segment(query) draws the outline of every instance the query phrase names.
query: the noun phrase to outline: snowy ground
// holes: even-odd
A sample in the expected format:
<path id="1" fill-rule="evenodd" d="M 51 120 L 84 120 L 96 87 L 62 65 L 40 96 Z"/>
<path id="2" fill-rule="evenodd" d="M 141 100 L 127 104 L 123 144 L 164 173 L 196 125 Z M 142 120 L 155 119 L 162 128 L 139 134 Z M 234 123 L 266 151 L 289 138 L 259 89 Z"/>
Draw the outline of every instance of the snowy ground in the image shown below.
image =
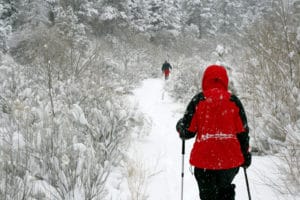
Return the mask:
<path id="1" fill-rule="evenodd" d="M 141 191 L 146 194 L 148 198 L 140 198 L 150 200 L 180 200 L 181 186 L 181 165 L 182 161 L 181 148 L 181 142 L 175 129 L 176 122 L 182 115 L 186 105 L 176 103 L 164 90 L 165 81 L 160 79 L 149 79 L 144 81 L 142 85 L 134 91 L 135 101 L 139 104 L 138 108 L 145 114 L 150 123 L 150 132 L 147 136 L 137 139 L 128 151 L 129 156 L 135 160 L 141 163 L 140 168 L 145 171 L 145 181 L 143 186 L 145 191 Z M 254 156 L 252 164 L 248 171 L 248 176 L 250 184 L 251 195 L 253 200 L 267 200 L 300 199 L 296 197 L 287 197 L 279 194 L 274 186 L 269 186 L 279 182 L 277 173 L 274 166 L 273 157 L 260 157 Z M 198 190 L 195 179 L 191 173 L 190 166 L 188 162 L 190 150 L 193 143 L 193 139 L 186 142 L 185 166 L 184 189 L 184 200 L 194 200 L 199 199 Z M 234 181 L 236 185 L 236 200 L 247 200 L 248 198 L 244 175 L 241 169 Z M 127 194 L 115 199 L 128 200 L 134 199 Z"/>

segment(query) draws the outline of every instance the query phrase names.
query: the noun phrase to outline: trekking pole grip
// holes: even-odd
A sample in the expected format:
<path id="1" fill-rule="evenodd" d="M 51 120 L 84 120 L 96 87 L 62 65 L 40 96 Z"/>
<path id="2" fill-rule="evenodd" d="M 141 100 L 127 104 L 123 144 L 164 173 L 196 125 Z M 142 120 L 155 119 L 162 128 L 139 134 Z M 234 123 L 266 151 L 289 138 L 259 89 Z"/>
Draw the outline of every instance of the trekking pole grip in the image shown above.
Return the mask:
<path id="1" fill-rule="evenodd" d="M 182 155 L 186 154 L 185 153 L 185 141 L 186 140 L 182 139 Z"/>

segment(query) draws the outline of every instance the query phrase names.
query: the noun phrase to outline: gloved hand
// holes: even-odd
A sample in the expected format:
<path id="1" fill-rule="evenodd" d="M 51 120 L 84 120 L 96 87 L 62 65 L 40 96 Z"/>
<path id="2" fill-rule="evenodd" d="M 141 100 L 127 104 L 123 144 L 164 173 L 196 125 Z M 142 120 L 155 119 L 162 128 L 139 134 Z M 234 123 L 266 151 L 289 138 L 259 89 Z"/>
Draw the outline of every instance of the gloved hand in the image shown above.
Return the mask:
<path id="1" fill-rule="evenodd" d="M 181 119 L 177 122 L 176 129 L 179 134 L 179 137 L 184 140 L 187 139 L 193 138 L 196 134 L 197 133 L 189 132 L 184 126 L 183 119 Z"/>
<path id="2" fill-rule="evenodd" d="M 186 139 L 185 136 L 185 129 L 181 128 L 177 129 L 177 130 L 179 134 L 179 137 L 182 139 Z"/>
<path id="3" fill-rule="evenodd" d="M 184 125 L 182 121 L 184 120 L 182 119 L 181 119 L 177 122 L 176 127 L 176 129 L 179 134 L 179 137 L 182 138 L 184 134 L 184 126 L 183 128 Z"/>
<path id="4" fill-rule="evenodd" d="M 251 165 L 252 157 L 251 153 L 250 152 L 246 152 L 248 153 L 244 154 L 244 164 L 243 162 L 242 167 L 247 168 Z"/>

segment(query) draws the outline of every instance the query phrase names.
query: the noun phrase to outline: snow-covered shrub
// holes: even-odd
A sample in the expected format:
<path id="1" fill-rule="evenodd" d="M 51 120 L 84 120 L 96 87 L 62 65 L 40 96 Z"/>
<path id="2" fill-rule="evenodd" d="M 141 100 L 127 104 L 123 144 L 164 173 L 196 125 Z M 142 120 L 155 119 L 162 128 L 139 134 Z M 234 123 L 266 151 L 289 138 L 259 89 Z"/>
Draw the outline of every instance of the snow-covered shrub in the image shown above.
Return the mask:
<path id="1" fill-rule="evenodd" d="M 204 66 L 198 64 L 201 62 L 199 60 L 190 58 L 191 59 L 185 59 L 181 60 L 179 64 L 177 66 L 178 70 L 174 71 L 172 75 L 172 81 L 171 83 L 166 85 L 166 90 L 171 91 L 173 96 L 177 99 L 178 99 L 184 102 L 188 102 L 196 93 L 200 91 L 201 87 L 201 74 L 202 66 L 204 69 Z"/>
<path id="2" fill-rule="evenodd" d="M 131 130 L 141 119 L 137 119 L 135 115 L 135 109 L 131 107 L 126 98 L 127 92 L 132 86 L 127 76 L 123 76 L 123 70 L 115 66 L 114 70 L 110 70 L 103 57 L 99 57 L 102 51 L 108 51 L 96 45 L 90 46 L 90 50 L 83 55 L 75 48 L 64 41 L 65 38 L 57 38 L 55 32 L 49 33 L 39 29 L 43 34 L 36 38 L 40 43 L 34 57 L 28 65 L 22 66 L 13 62 L 1 64 L 1 70 L 5 76 L 1 89 L 1 141 L 1 174 L 0 192 L 1 196 L 10 199 L 47 198 L 49 193 L 56 199 L 102 199 L 106 194 L 105 184 L 113 165 L 118 165 L 123 158 L 123 150 L 129 143 L 127 139 Z"/>
<path id="3" fill-rule="evenodd" d="M 245 37 L 245 39 L 250 47 L 245 59 L 246 61 L 243 68 L 244 74 L 243 79 L 240 79 L 240 85 L 245 92 L 246 108 L 250 114 L 248 115 L 251 129 L 252 141 L 252 145 L 257 152 L 264 153 L 277 153 L 286 165 L 279 166 L 285 172 L 284 180 L 289 192 L 300 192 L 293 189 L 299 188 L 299 178 L 300 174 L 299 170 L 299 124 L 300 116 L 299 107 L 300 103 L 299 98 L 300 85 L 299 66 L 300 54 L 295 54 L 297 51 L 296 30 L 291 28 L 294 24 L 289 20 L 293 15 L 284 11 L 288 5 L 276 4 L 281 2 L 275 1 L 273 12 L 255 24 Z"/>
<path id="4" fill-rule="evenodd" d="M 147 189 L 148 181 L 151 175 L 151 171 L 148 169 L 143 165 L 143 161 L 136 159 L 134 160 L 127 160 L 127 168 L 128 186 L 131 193 L 131 199 L 134 200 L 145 200 L 148 198 L 146 193 Z"/>
<path id="5" fill-rule="evenodd" d="M 295 127 L 289 126 L 286 131 L 287 131 L 287 138 L 282 147 L 283 150 L 279 155 L 282 160 L 285 161 L 283 166 L 280 167 L 280 168 L 282 172 L 282 178 L 286 184 L 286 187 L 290 193 L 297 193 L 299 192 L 300 180 L 300 175 L 299 177 L 300 171 L 300 124 L 298 123 Z"/>

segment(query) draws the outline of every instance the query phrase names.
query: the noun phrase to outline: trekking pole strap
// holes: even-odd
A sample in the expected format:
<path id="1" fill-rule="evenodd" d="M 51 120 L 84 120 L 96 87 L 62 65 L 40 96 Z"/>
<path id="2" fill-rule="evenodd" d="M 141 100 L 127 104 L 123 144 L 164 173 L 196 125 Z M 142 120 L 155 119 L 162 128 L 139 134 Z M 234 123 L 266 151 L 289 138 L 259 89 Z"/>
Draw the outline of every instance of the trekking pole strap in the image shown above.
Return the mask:
<path id="1" fill-rule="evenodd" d="M 182 139 L 182 155 L 186 154 L 185 153 L 185 141 L 186 140 Z"/>

